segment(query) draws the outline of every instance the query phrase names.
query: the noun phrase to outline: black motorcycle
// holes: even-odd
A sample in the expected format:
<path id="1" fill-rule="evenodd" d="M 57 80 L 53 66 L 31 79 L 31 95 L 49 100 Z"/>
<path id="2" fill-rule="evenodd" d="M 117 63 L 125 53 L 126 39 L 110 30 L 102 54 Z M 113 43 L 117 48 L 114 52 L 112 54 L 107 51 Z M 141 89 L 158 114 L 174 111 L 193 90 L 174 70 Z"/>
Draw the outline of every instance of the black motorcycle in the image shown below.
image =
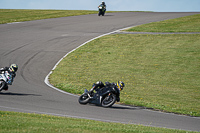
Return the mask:
<path id="1" fill-rule="evenodd" d="M 90 103 L 103 106 L 104 107 L 110 107 L 116 102 L 117 98 L 118 95 L 119 97 L 120 92 L 116 87 L 112 86 L 106 86 L 99 89 L 98 89 L 94 90 L 97 91 L 95 93 L 93 88 L 95 87 L 95 84 L 94 84 L 92 89 L 91 90 L 93 91 L 87 91 L 89 90 L 85 89 L 84 93 L 80 96 L 78 101 L 79 101 L 80 104 L 85 104 Z"/>
<path id="2" fill-rule="evenodd" d="M 99 7 L 99 11 L 98 16 L 102 15 L 103 17 L 104 15 L 106 10 L 104 6 L 99 6 L 98 9 Z"/>

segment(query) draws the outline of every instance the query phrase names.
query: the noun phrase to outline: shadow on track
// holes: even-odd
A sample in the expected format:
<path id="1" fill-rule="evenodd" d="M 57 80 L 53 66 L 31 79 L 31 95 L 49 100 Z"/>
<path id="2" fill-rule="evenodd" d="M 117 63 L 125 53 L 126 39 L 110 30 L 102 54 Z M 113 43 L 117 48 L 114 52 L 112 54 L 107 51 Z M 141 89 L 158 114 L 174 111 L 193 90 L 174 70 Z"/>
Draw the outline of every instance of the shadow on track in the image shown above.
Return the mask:
<path id="1" fill-rule="evenodd" d="M 5 95 L 18 96 L 31 96 L 29 95 L 36 96 L 41 96 L 43 95 L 30 94 L 17 93 L 13 93 L 9 92 L 5 93 L 0 92 L 0 95 Z"/>
<path id="2" fill-rule="evenodd" d="M 114 105 L 110 107 L 105 108 L 100 105 L 97 105 L 90 103 L 86 105 L 82 105 L 85 106 L 89 106 L 87 105 L 92 106 L 100 107 L 106 109 L 114 109 L 121 110 L 119 109 L 123 110 L 127 109 L 125 110 L 139 110 L 146 109 L 150 109 L 152 108 L 140 107 L 135 106 L 131 106 L 119 105 L 121 104 L 117 105 L 119 104 L 115 105 Z"/>
<path id="3" fill-rule="evenodd" d="M 104 17 L 108 16 L 107 17 L 111 16 L 115 16 L 113 15 L 104 15 Z"/>
<path id="4" fill-rule="evenodd" d="M 112 109 L 123 109 L 136 110 L 147 109 L 144 107 L 136 107 L 126 106 L 128 107 L 123 106 L 119 107 L 121 106 L 113 106 L 109 108 Z"/>

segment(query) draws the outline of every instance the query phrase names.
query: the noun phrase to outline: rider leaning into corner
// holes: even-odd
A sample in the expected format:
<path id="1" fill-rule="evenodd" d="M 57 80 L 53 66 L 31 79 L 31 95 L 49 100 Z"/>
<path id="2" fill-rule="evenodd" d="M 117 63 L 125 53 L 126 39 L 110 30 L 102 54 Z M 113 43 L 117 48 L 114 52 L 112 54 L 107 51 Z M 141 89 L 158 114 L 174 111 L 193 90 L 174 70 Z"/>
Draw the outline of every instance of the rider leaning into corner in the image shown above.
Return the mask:
<path id="1" fill-rule="evenodd" d="M 104 1 L 102 1 L 102 2 L 98 7 L 98 8 L 101 7 L 105 10 L 103 11 L 106 12 L 106 5 Z"/>
<path id="2" fill-rule="evenodd" d="M 3 71 L 7 71 L 11 76 L 12 74 L 13 80 L 16 75 L 16 71 L 18 70 L 18 65 L 16 64 L 11 64 L 10 67 L 8 67 L 0 68 L 1 73 Z M 7 85 L 4 89 L 4 90 L 8 90 L 8 86 Z M 12 83 L 11 81 L 10 86 Z"/>
<path id="3" fill-rule="evenodd" d="M 98 7 L 102 6 L 106 11 L 106 5 L 104 1 L 102 1 L 102 2 Z"/>
<path id="4" fill-rule="evenodd" d="M 95 83 L 94 86 L 89 92 L 93 92 L 94 90 L 97 91 L 99 90 L 97 89 L 101 89 L 105 87 L 112 87 L 113 89 L 113 87 L 120 92 L 121 91 L 122 91 L 124 86 L 125 86 L 124 82 L 120 81 L 119 81 L 116 83 L 112 82 L 114 83 L 105 82 L 105 86 L 103 83 L 104 82 L 99 81 Z M 120 100 L 120 93 L 118 93 L 118 95 L 116 97 L 117 102 L 121 101 Z"/>

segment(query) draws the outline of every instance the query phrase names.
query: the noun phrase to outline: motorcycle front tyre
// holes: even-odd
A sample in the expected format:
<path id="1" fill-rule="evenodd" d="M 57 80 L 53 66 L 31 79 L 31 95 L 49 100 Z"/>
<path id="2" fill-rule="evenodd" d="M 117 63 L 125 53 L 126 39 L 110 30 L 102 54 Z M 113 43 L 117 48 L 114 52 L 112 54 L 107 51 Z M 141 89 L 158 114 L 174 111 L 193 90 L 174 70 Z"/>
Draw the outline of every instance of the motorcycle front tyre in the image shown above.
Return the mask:
<path id="1" fill-rule="evenodd" d="M 105 12 L 101 10 L 99 10 L 98 16 L 102 15 L 103 17 L 105 13 Z"/>
<path id="2" fill-rule="evenodd" d="M 102 15 L 101 14 L 101 12 L 99 10 L 98 16 Z"/>
<path id="3" fill-rule="evenodd" d="M 88 103 L 90 98 L 89 98 L 88 94 L 85 93 L 83 94 L 79 97 L 79 100 L 78 100 L 80 104 L 87 104 Z"/>
<path id="4" fill-rule="evenodd" d="M 6 82 L 1 80 L 0 83 L 0 90 L 1 92 L 4 88 L 6 83 L 4 83 Z"/>
<path id="5" fill-rule="evenodd" d="M 116 101 L 116 96 L 113 94 L 109 95 L 111 96 L 108 95 L 102 100 L 101 105 L 104 107 L 111 107 Z M 110 102 L 107 100 L 110 100 L 106 98 L 111 97 L 111 101 Z"/>

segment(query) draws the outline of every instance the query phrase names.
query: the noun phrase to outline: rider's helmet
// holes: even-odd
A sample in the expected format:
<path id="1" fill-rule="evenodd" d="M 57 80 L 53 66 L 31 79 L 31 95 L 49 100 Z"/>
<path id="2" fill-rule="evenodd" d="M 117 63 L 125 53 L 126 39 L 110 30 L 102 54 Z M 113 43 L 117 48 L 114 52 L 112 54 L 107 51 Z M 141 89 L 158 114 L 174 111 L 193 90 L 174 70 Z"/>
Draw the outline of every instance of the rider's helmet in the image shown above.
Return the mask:
<path id="1" fill-rule="evenodd" d="M 10 71 L 12 72 L 16 72 L 18 69 L 18 65 L 16 64 L 11 64 L 10 67 Z"/>
<path id="2" fill-rule="evenodd" d="M 105 3 L 106 2 L 102 1 L 102 5 L 105 5 Z"/>
<path id="3" fill-rule="evenodd" d="M 119 82 L 118 80 L 117 85 L 121 92 L 121 89 L 122 91 L 124 86 L 125 86 L 124 82 L 120 81 Z"/>

